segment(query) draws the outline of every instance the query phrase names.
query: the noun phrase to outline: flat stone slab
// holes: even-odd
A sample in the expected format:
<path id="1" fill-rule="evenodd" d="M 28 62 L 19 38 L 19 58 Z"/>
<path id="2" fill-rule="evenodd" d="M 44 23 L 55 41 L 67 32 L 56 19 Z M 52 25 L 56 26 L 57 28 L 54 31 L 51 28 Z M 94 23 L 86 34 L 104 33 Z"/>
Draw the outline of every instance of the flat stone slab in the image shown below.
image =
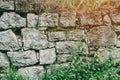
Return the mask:
<path id="1" fill-rule="evenodd" d="M 56 42 L 56 47 L 57 53 L 61 53 L 60 54 L 64 53 L 68 53 L 68 54 L 72 52 L 76 47 L 77 49 L 78 43 L 79 42 L 70 41 L 66 41 L 64 42 Z"/>
<path id="2" fill-rule="evenodd" d="M 17 38 L 13 32 L 11 31 L 13 30 L 6 30 L 8 31 L 4 31 L 0 32 L 0 50 L 7 51 L 13 51 L 21 49 L 20 48 L 20 46 L 18 44 Z"/>
<path id="3" fill-rule="evenodd" d="M 67 31 L 67 40 L 75 40 L 80 41 L 78 40 L 85 39 L 87 42 L 87 38 L 85 33 L 84 30 L 80 30 L 79 29 L 75 30 Z"/>
<path id="4" fill-rule="evenodd" d="M 39 54 L 40 52 L 40 64 L 53 64 L 55 62 L 56 58 L 55 48 L 51 48 L 51 49 L 40 50 Z"/>
<path id="5" fill-rule="evenodd" d="M 35 51 L 21 51 L 19 52 L 8 52 L 7 54 L 11 61 L 12 65 L 16 66 L 20 66 L 18 67 L 23 66 L 27 66 L 36 64 L 38 61 L 36 57 L 36 55 Z"/>

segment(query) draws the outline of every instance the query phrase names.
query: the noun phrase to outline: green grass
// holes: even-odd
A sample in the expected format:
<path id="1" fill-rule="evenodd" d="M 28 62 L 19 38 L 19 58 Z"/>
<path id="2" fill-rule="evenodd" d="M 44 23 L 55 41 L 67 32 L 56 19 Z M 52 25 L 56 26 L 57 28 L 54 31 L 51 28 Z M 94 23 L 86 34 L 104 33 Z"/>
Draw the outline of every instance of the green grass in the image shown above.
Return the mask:
<path id="1" fill-rule="evenodd" d="M 5 76 L 1 77 L 3 76 L 0 76 L 0 80 L 27 80 L 27 79 L 18 74 L 17 69 L 14 67 L 12 67 L 7 75 L 6 73 Z"/>

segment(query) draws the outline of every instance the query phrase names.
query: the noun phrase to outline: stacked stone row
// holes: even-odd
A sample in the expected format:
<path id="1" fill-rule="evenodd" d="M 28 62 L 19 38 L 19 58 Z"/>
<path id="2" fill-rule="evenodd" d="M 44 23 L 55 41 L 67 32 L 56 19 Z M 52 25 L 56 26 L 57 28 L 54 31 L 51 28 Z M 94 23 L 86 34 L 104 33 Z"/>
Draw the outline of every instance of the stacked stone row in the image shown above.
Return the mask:
<path id="1" fill-rule="evenodd" d="M 0 17 L 0 75 L 2 75 L 9 72 L 10 67 L 13 66 L 19 67 L 18 68 L 19 75 L 20 74 L 30 78 L 30 80 L 38 80 L 39 74 L 42 74 L 46 72 L 50 65 L 58 66 L 59 62 L 66 66 L 67 64 L 71 59 L 71 52 L 79 45 L 79 41 L 82 36 L 84 38 L 86 42 L 83 47 L 86 49 L 86 54 L 93 54 L 97 48 L 99 52 L 101 57 L 101 60 L 105 59 L 111 54 L 110 51 L 109 47 L 113 46 L 114 47 L 112 51 L 113 52 L 112 56 L 116 58 L 117 61 L 120 61 L 120 33 L 119 35 L 120 29 L 120 13 L 118 9 L 114 9 L 109 11 L 109 12 L 102 11 L 98 11 L 90 13 L 84 13 L 79 15 L 79 16 L 74 12 L 61 12 L 60 14 L 56 13 L 40 13 L 42 14 L 27 13 L 27 17 L 20 16 L 17 11 L 19 11 L 19 13 L 27 12 L 31 12 L 34 10 L 39 9 L 33 7 L 33 3 L 38 3 L 34 1 L 36 0 L 30 0 L 32 1 L 28 2 L 25 0 L 1 0 L 0 3 L 0 10 L 1 8 Z M 57 30 L 58 27 L 62 28 L 62 30 Z M 76 26 L 80 26 L 80 28 L 76 29 Z M 22 3 L 24 6 L 19 5 Z M 76 22 L 80 23 L 81 24 L 76 24 Z"/>

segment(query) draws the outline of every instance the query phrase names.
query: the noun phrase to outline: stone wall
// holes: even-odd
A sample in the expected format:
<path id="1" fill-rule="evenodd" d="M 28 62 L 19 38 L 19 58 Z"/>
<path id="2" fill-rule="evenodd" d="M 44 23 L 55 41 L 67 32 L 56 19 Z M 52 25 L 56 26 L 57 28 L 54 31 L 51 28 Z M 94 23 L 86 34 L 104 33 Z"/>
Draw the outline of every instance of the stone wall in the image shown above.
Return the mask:
<path id="1" fill-rule="evenodd" d="M 85 54 L 80 53 L 84 56 L 84 55 L 88 58 L 92 57 L 95 53 L 97 50 L 100 56 L 101 60 L 103 60 L 107 58 L 107 56 L 111 55 L 116 58 L 116 61 L 120 61 L 120 16 L 119 7 L 116 7 L 110 10 L 104 10 L 94 11 L 90 13 L 82 13 L 78 15 L 77 13 L 73 12 L 69 12 L 53 13 L 39 12 L 36 14 L 37 11 L 41 11 L 43 10 L 42 3 L 38 0 L 0 0 L 0 75 L 2 75 L 8 73 L 11 66 L 15 66 L 19 68 L 18 69 L 19 74 L 24 75 L 30 78 L 30 80 L 38 80 L 39 73 L 41 75 L 46 72 L 48 71 L 48 69 L 51 65 L 56 66 L 60 64 L 62 64 L 66 66 L 71 60 L 71 53 L 79 44 L 81 37 L 85 39 L 85 42 L 82 47 L 86 49 L 86 50 Z M 113 47 L 111 52 L 111 47 Z"/>

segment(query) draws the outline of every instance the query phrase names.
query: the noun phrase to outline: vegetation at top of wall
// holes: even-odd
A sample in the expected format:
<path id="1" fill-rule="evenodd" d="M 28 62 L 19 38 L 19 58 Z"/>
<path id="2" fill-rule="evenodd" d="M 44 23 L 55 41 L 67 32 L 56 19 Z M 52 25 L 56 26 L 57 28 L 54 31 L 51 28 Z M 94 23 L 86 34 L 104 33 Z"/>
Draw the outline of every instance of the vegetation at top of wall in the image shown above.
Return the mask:
<path id="1" fill-rule="evenodd" d="M 114 60 L 111 58 L 110 58 L 102 63 L 100 63 L 99 59 L 96 54 L 94 57 L 90 60 L 92 61 L 86 61 L 86 56 L 81 57 L 80 58 L 79 53 L 81 54 L 82 53 L 84 54 L 85 53 L 85 49 L 80 46 L 79 45 L 78 49 L 75 49 L 72 53 L 72 62 L 67 66 L 62 66 L 62 65 L 57 68 L 51 68 L 51 71 L 48 72 L 46 76 L 44 76 L 42 80 L 120 80 L 120 63 L 116 63 L 112 61 Z"/>
<path id="2" fill-rule="evenodd" d="M 66 10 L 64 11 L 69 10 L 70 12 L 70 10 L 78 12 L 82 10 L 83 11 L 91 11 L 99 8 L 104 5 L 106 5 L 107 8 L 112 7 L 114 7 L 110 4 L 116 3 L 114 2 L 118 0 L 46 0 L 45 2 L 47 6 L 46 7 L 46 11 L 54 11 L 52 10 L 57 11 L 62 11 Z"/>

